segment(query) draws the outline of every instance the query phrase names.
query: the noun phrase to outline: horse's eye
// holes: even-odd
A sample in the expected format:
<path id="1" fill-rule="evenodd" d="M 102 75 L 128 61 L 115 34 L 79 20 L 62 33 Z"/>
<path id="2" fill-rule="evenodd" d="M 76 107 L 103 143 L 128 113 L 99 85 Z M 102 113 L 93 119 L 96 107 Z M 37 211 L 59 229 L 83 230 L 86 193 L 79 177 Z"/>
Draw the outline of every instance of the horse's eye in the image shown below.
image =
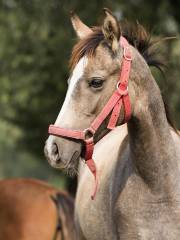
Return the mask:
<path id="1" fill-rule="evenodd" d="M 104 80 L 100 79 L 96 78 L 98 79 L 93 79 L 89 82 L 89 86 L 97 89 L 102 87 Z"/>

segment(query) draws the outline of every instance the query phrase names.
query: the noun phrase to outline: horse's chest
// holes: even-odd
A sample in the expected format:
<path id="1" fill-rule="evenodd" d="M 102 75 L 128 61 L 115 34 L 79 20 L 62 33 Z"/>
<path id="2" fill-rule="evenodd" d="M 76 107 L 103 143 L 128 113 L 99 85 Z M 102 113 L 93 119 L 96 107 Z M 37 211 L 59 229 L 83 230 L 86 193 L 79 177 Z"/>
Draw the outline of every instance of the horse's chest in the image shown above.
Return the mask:
<path id="1" fill-rule="evenodd" d="M 90 200 L 90 196 L 93 190 L 92 183 L 84 187 L 86 180 L 90 181 L 86 176 L 79 187 L 77 196 L 76 215 L 80 228 L 87 240 L 102 240 L 110 239 L 117 240 L 115 239 L 131 240 L 129 239 L 138 240 L 175 240 L 179 239 L 180 233 L 180 206 L 177 204 L 170 204 L 166 198 L 158 198 L 152 195 L 148 188 L 144 184 L 140 177 L 133 173 L 125 181 L 115 201 L 112 200 L 112 196 L 116 194 L 117 190 L 117 184 L 112 184 L 112 188 L 111 185 L 110 176 L 107 174 L 105 179 L 110 183 L 101 185 L 96 197 L 94 201 Z"/>
<path id="2" fill-rule="evenodd" d="M 110 212 L 108 211 L 108 207 L 101 203 L 101 205 L 92 204 L 94 205 L 92 207 L 88 204 L 82 209 L 80 211 L 81 216 L 78 222 L 79 222 L 81 230 L 85 239 L 90 240 L 103 240 L 116 239 L 111 227 L 110 216 Z M 79 216 L 79 211 L 78 214 Z"/>
<path id="3" fill-rule="evenodd" d="M 87 175 L 83 181 L 81 181 L 83 185 L 78 187 L 78 191 L 76 199 L 76 219 L 81 230 L 81 231 L 87 240 L 107 240 L 111 239 L 115 240 L 116 238 L 114 231 L 114 225 L 112 219 L 112 208 L 110 198 L 111 194 L 109 194 L 109 187 L 105 187 L 104 183 L 104 187 L 100 186 L 96 196 L 95 200 L 91 200 L 90 197 L 92 193 L 94 184 L 93 184 L 92 180 L 93 180 L 92 176 L 87 177 Z M 92 184 L 88 184 L 86 187 L 84 186 L 86 181 Z M 107 175 L 107 181 L 109 181 Z"/>

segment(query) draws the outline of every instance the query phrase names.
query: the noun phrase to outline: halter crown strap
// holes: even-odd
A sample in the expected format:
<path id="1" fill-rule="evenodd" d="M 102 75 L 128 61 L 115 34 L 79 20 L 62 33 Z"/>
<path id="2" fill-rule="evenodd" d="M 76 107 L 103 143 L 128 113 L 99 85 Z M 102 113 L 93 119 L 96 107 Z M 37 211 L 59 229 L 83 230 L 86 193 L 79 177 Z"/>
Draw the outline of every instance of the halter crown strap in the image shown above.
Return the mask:
<path id="1" fill-rule="evenodd" d="M 100 113 L 91 124 L 89 128 L 84 130 L 74 130 L 62 128 L 54 125 L 50 125 L 48 130 L 49 134 L 62 137 L 81 140 L 85 143 L 85 160 L 88 167 L 94 176 L 95 180 L 95 188 L 91 198 L 94 199 L 97 191 L 98 185 L 98 176 L 96 166 L 94 161 L 92 157 L 94 149 L 94 135 L 97 130 L 110 113 L 111 113 L 109 121 L 107 128 L 111 130 L 116 126 L 120 113 L 122 105 L 124 105 L 124 122 L 126 122 L 130 119 L 131 115 L 131 106 L 128 91 L 128 82 L 130 73 L 132 58 L 129 43 L 125 38 L 121 36 L 120 40 L 120 44 L 123 49 L 123 57 L 120 75 L 116 90 L 110 98 L 105 106 Z"/>

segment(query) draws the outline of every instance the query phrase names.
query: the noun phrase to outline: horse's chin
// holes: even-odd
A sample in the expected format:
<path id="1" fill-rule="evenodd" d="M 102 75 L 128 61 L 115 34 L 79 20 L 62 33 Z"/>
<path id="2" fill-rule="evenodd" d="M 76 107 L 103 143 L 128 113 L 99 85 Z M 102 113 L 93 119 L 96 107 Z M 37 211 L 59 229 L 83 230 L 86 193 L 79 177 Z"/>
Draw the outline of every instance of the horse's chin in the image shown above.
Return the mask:
<path id="1" fill-rule="evenodd" d="M 76 176 L 77 174 L 78 176 L 78 168 L 80 159 L 80 155 L 77 159 L 76 157 L 76 161 L 70 161 L 66 164 L 65 164 L 62 162 L 61 162 L 57 164 L 55 162 L 48 159 L 49 164 L 54 168 L 57 169 L 62 170 L 68 175 L 72 177 Z"/>
<path id="2" fill-rule="evenodd" d="M 65 173 L 71 177 L 77 176 L 78 175 L 78 171 L 80 158 L 79 156 L 76 160 L 77 161 L 70 161 L 67 165 L 63 166 L 63 171 L 64 169 Z"/>
<path id="3" fill-rule="evenodd" d="M 70 168 L 64 168 L 65 173 L 69 176 L 72 177 L 74 177 L 78 175 L 78 166 L 77 168 L 73 167 L 68 167 Z"/>

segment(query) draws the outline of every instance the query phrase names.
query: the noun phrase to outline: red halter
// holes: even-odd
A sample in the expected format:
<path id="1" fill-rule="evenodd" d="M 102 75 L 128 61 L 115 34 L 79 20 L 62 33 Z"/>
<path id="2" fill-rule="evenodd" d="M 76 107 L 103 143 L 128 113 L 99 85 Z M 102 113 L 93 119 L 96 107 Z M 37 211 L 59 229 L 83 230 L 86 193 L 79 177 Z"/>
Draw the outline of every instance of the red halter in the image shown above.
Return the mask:
<path id="1" fill-rule="evenodd" d="M 49 134 L 52 135 L 68 138 L 82 140 L 85 145 L 85 161 L 95 178 L 95 188 L 91 198 L 94 199 L 97 191 L 98 184 L 98 180 L 96 166 L 94 161 L 92 158 L 94 147 L 94 136 L 97 130 L 109 114 L 111 113 L 110 119 L 107 128 L 111 130 L 116 126 L 122 105 L 124 105 L 125 114 L 124 118 L 124 122 L 126 122 L 130 119 L 131 115 L 131 108 L 130 101 L 128 93 L 128 83 L 131 66 L 132 57 L 131 54 L 130 47 L 128 42 L 125 38 L 121 36 L 120 40 L 120 44 L 123 49 L 123 57 L 121 69 L 120 78 L 117 84 L 117 89 L 110 98 L 105 106 L 100 113 L 91 124 L 90 127 L 84 130 L 74 130 L 62 128 L 54 125 L 49 125 Z"/>

